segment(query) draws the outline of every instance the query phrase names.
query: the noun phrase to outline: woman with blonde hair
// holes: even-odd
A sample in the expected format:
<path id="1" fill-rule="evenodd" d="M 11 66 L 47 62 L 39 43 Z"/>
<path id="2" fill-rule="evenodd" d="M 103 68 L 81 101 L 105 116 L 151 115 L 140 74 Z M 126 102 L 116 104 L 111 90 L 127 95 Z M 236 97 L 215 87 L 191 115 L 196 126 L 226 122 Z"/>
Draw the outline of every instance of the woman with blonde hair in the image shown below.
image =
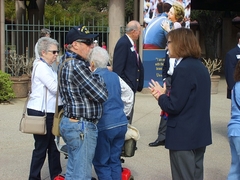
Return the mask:
<path id="1" fill-rule="evenodd" d="M 172 29 L 171 26 L 169 23 L 169 21 L 164 21 L 162 24 L 163 29 L 164 29 L 168 32 L 173 29 L 178 29 L 176 28 L 182 27 L 183 19 L 184 21 L 185 11 L 183 7 L 179 2 L 175 2 L 170 9 L 168 13 L 168 18 L 173 24 Z"/>

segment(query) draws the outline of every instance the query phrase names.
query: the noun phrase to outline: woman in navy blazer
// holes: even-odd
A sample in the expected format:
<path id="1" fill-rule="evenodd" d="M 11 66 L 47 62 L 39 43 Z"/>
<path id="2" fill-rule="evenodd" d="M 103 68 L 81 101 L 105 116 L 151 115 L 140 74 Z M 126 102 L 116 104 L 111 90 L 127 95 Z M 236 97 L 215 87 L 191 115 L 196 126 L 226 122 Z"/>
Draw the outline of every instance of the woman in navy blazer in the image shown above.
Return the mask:
<path id="1" fill-rule="evenodd" d="M 203 160 L 206 147 L 212 143 L 210 119 L 210 77 L 206 68 L 200 60 L 201 50 L 198 42 L 191 29 L 181 28 L 169 31 L 168 38 L 168 42 L 169 56 L 177 59 L 171 81 L 171 91 L 169 96 L 165 94 L 166 86 L 161 87 L 157 81 L 152 80 L 149 84 L 152 95 L 157 99 L 160 107 L 169 114 L 166 133 L 165 146 L 169 150 L 172 178 L 176 180 L 184 179 L 189 180 L 203 180 Z"/>

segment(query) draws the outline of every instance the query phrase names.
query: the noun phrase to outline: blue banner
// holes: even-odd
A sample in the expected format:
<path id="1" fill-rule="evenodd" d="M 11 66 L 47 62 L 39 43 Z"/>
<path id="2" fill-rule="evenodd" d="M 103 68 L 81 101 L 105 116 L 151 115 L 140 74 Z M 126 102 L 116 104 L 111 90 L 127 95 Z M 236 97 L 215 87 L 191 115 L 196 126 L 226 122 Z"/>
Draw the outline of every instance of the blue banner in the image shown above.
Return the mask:
<path id="1" fill-rule="evenodd" d="M 151 50 L 147 49 L 144 49 L 143 51 L 142 60 L 143 58 L 144 74 L 144 88 L 147 88 L 151 79 L 158 81 L 161 85 L 163 84 L 162 77 L 162 68 L 165 60 L 166 52 L 164 49 L 159 50 L 161 49 L 155 50 L 156 49 Z"/>

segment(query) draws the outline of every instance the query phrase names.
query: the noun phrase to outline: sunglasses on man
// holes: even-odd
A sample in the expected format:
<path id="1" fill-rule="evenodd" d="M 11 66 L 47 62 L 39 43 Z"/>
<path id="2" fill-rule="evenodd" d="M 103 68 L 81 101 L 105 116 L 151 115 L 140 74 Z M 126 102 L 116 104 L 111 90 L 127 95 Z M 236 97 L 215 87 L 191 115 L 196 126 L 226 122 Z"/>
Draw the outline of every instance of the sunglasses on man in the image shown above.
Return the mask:
<path id="1" fill-rule="evenodd" d="M 93 44 L 93 40 L 91 39 L 79 39 L 75 41 L 80 42 L 86 44 L 88 46 L 92 45 Z"/>

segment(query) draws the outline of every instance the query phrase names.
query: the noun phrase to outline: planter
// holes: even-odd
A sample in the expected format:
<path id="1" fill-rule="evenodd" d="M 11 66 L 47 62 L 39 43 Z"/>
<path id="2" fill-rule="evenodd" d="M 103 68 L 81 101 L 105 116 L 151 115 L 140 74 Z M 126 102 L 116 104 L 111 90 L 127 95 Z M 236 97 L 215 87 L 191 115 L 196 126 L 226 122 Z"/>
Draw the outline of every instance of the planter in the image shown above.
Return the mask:
<path id="1" fill-rule="evenodd" d="M 29 90 L 29 82 L 30 78 L 27 76 L 22 76 L 18 77 L 10 77 L 11 81 L 13 82 L 12 87 L 15 94 L 15 97 L 18 98 L 23 98 L 27 97 Z"/>
<path id="2" fill-rule="evenodd" d="M 212 75 L 214 76 L 211 76 L 211 94 L 217 94 L 218 92 L 218 87 L 220 79 L 220 76 L 216 75 Z"/>

